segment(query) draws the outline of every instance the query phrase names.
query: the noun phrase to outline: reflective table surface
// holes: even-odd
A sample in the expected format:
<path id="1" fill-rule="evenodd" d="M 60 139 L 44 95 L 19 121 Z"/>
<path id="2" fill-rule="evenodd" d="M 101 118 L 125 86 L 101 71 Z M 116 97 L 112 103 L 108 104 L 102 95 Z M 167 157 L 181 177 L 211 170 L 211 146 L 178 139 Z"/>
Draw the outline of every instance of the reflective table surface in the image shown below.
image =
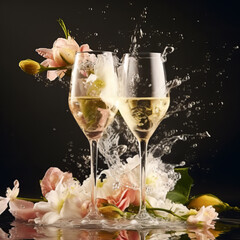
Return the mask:
<path id="1" fill-rule="evenodd" d="M 84 229 L 77 227 L 66 227 L 44 226 L 40 226 L 30 223 L 15 221 L 8 213 L 4 213 L 0 218 L 0 239 L 7 239 L 18 240 L 26 239 L 47 240 L 51 239 L 62 240 L 74 239 L 89 240 L 106 240 L 110 239 L 123 240 L 133 240 L 142 239 L 155 240 L 159 239 L 164 240 L 172 239 L 176 240 L 199 239 L 227 239 L 229 240 L 240 239 L 240 218 L 220 218 L 215 225 L 215 229 L 195 228 L 188 228 L 185 224 L 181 223 L 178 224 L 170 222 L 159 225 L 159 228 L 139 230 L 131 229 Z"/>

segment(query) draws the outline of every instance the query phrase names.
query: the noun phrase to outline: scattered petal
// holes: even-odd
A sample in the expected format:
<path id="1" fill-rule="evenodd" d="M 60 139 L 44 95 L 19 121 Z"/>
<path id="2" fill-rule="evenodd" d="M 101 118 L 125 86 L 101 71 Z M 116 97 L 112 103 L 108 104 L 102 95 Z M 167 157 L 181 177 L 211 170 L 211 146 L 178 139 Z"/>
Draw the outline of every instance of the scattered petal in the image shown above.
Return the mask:
<path id="1" fill-rule="evenodd" d="M 10 209 L 9 210 L 13 216 L 17 219 L 27 221 L 36 217 L 36 214 L 33 207 L 34 207 L 34 203 L 31 203 L 33 202 L 18 199 L 14 199 L 16 200 L 10 201 L 9 205 Z"/>

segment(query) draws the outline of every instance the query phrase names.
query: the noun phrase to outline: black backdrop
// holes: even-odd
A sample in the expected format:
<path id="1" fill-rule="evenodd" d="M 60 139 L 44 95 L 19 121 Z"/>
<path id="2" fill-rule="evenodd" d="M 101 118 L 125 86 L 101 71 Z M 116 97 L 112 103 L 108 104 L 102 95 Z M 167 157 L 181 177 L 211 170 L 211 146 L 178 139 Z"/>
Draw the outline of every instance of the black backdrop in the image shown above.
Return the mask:
<path id="1" fill-rule="evenodd" d="M 199 106 L 201 110 L 199 115 L 194 110 L 191 127 L 185 129 L 184 133 L 208 130 L 212 137 L 198 142 L 198 146 L 193 148 L 191 143 L 179 143 L 173 149 L 172 154 L 168 155 L 165 160 L 174 159 L 176 163 L 185 160 L 190 169 L 195 182 L 193 189 L 193 194 L 205 193 L 209 192 L 215 194 L 227 202 L 239 205 L 240 196 L 239 185 L 239 148 L 239 50 L 239 36 L 240 32 L 237 1 L 232 0 L 224 1 L 137 1 L 79 1 L 58 2 L 54 1 L 24 1 L 18 2 L 4 1 L 0 2 L 1 46 L 1 55 L 0 59 L 1 73 L 1 107 L 0 130 L 1 134 L 0 157 L 0 196 L 4 195 L 7 186 L 11 186 L 15 179 L 20 180 L 21 196 L 38 197 L 40 194 L 39 181 L 48 167 L 56 166 L 64 170 L 70 170 L 77 174 L 76 164 L 72 163 L 74 156 L 81 154 L 84 148 L 88 148 L 87 141 L 75 122 L 68 109 L 67 99 L 68 91 L 64 85 L 56 81 L 50 85 L 43 74 L 41 81 L 22 72 L 18 66 L 18 62 L 23 59 L 30 58 L 39 61 L 43 60 L 34 50 L 40 47 L 52 48 L 52 43 L 59 37 L 64 37 L 63 33 L 56 20 L 62 18 L 79 44 L 87 43 L 94 49 L 118 50 L 119 57 L 129 50 L 131 36 L 137 23 L 142 24 L 142 28 L 146 35 L 141 41 L 143 49 L 149 51 L 163 51 L 164 46 L 171 45 L 175 47 L 175 52 L 170 55 L 166 66 L 168 78 L 183 77 L 189 73 L 191 79 L 177 91 L 173 90 L 173 96 L 189 93 L 194 101 L 201 99 Z M 165 128 L 169 130 L 178 128 L 179 119 L 174 117 L 165 123 Z M 75 151 L 72 156 L 69 152 L 71 143 L 75 146 Z M 141 14 L 147 6 L 147 16 L 146 20 Z"/>

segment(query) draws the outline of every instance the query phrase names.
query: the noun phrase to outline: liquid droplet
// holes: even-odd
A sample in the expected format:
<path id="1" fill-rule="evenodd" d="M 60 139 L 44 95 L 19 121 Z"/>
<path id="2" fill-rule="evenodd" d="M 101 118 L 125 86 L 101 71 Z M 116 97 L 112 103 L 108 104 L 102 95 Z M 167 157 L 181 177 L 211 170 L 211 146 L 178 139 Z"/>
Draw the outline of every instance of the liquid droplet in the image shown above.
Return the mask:
<path id="1" fill-rule="evenodd" d="M 167 55 L 172 53 L 174 51 L 174 47 L 168 46 L 166 47 L 165 48 L 162 54 L 161 55 L 165 63 L 167 60 Z"/>

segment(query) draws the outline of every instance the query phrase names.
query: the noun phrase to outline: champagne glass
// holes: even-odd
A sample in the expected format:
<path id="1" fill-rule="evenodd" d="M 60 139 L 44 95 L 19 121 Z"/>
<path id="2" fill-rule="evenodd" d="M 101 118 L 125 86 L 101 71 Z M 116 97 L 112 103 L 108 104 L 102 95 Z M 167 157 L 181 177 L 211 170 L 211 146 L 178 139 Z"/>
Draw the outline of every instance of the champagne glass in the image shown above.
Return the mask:
<path id="1" fill-rule="evenodd" d="M 166 84 L 166 78 L 163 60 L 161 53 L 155 53 L 147 52 L 139 53 L 133 54 L 128 53 L 123 55 L 122 64 L 119 70 L 120 87 L 119 110 L 126 123 L 138 141 L 139 145 L 140 169 L 140 202 L 139 211 L 134 220 L 145 225 L 151 225 L 157 222 L 148 213 L 146 209 L 146 174 L 147 152 L 147 148 L 149 140 L 152 135 L 165 115 L 170 103 L 170 99 Z"/>
<path id="2" fill-rule="evenodd" d="M 72 114 L 88 140 L 90 145 L 91 164 L 90 165 L 90 176 L 92 188 L 91 191 L 91 200 L 90 209 L 88 215 L 83 219 L 82 223 L 89 223 L 93 224 L 102 218 L 101 217 L 97 210 L 96 203 L 96 192 L 98 157 L 98 142 L 107 126 L 111 124 L 117 111 L 117 89 L 118 83 L 115 64 L 115 57 L 112 52 L 102 51 L 90 51 L 88 52 L 77 52 L 75 58 L 71 76 L 69 100 L 69 106 Z"/>

